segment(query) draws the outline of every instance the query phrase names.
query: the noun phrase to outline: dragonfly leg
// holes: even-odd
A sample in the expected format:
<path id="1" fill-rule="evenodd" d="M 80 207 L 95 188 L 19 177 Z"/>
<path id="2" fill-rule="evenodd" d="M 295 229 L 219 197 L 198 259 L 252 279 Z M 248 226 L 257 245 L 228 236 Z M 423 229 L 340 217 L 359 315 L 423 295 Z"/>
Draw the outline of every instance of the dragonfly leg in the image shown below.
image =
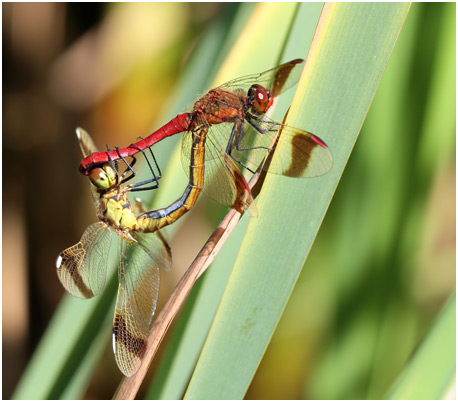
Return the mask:
<path id="1" fill-rule="evenodd" d="M 255 122 L 263 122 L 262 120 L 254 116 L 248 114 L 246 118 L 247 122 L 257 131 L 258 131 L 261 135 L 273 130 L 272 129 L 280 124 L 274 122 L 269 126 L 271 127 L 263 128 Z M 253 150 L 258 149 L 262 149 L 268 152 L 272 151 L 274 148 L 264 146 L 242 147 L 241 142 L 243 134 L 243 122 L 242 120 L 241 128 L 237 134 L 236 146 L 236 150 L 241 152 Z M 234 126 L 233 132 L 231 135 L 231 140 L 227 148 L 227 152 L 234 160 L 240 164 L 245 168 L 252 173 L 255 172 L 231 154 L 232 147 L 232 140 L 234 135 L 235 125 Z"/>
<path id="2" fill-rule="evenodd" d="M 113 160 L 110 153 L 110 149 L 108 145 L 106 145 L 108 157 L 110 162 L 111 166 L 116 173 L 116 174 L 118 178 L 119 173 L 118 164 L 117 160 Z"/>
<path id="3" fill-rule="evenodd" d="M 272 130 L 275 126 L 279 126 L 279 124 L 274 122 L 273 121 L 269 128 L 263 128 L 258 125 L 255 121 L 263 122 L 262 121 L 262 120 L 253 116 L 249 115 L 247 115 L 246 119 L 254 129 L 256 129 L 260 134 L 264 134 Z M 272 148 L 264 146 L 259 146 L 243 148 L 241 146 L 241 135 L 239 135 L 237 139 L 236 148 L 239 151 L 246 151 L 256 149 L 264 149 L 267 151 L 272 151 Z"/>
<path id="4" fill-rule="evenodd" d="M 141 151 L 146 160 L 146 161 L 153 176 L 152 178 L 147 180 L 136 183 L 130 184 L 128 188 L 129 191 L 140 191 L 153 190 L 159 188 L 159 180 L 161 177 L 161 172 L 159 166 L 152 150 L 150 148 L 151 155 L 158 171 L 158 175 L 154 170 L 147 156 L 144 151 L 140 149 L 134 144 L 130 145 L 135 147 Z M 129 180 L 136 175 L 135 171 L 132 168 L 136 161 L 136 159 L 132 154 L 133 161 L 130 165 L 121 155 L 119 155 L 122 160 L 126 163 L 127 168 L 125 173 L 129 171 L 133 174 L 126 178 L 122 181 L 124 182 Z M 155 184 L 146 187 L 144 186 L 151 183 Z"/>
<path id="5" fill-rule="evenodd" d="M 134 156 L 130 156 L 132 157 L 132 162 L 128 163 L 126 159 L 123 157 L 119 151 L 120 147 L 116 147 L 115 150 L 117 151 L 120 158 L 125 164 L 126 166 L 126 170 L 122 173 L 121 178 L 121 183 L 124 183 L 135 177 L 136 174 L 133 168 L 136 162 L 136 158 Z M 129 177 L 127 175 L 130 173 Z"/>
<path id="6" fill-rule="evenodd" d="M 241 121 L 239 120 L 234 123 L 232 130 L 226 149 L 226 153 L 231 156 L 232 146 L 235 137 L 237 134 L 237 142 L 241 141 L 240 140 L 241 134 L 239 133 L 243 132 L 243 118 Z M 238 135 L 237 133 L 238 130 Z"/>
<path id="7" fill-rule="evenodd" d="M 255 149 L 264 149 L 271 152 L 271 148 L 263 146 L 245 147 L 245 148 L 241 146 L 242 135 L 240 134 L 243 132 L 240 132 L 237 138 L 236 147 L 237 151 L 247 151 Z M 267 129 L 263 129 L 255 123 L 254 122 L 251 118 L 251 116 L 246 118 L 248 119 L 247 120 L 253 128 L 255 128 L 259 133 L 264 134 L 272 129 L 272 128 L 275 124 L 271 126 L 271 127 Z"/>
<path id="8" fill-rule="evenodd" d="M 142 191 L 156 189 L 159 187 L 159 180 L 162 176 L 158 163 L 150 146 L 149 150 L 155 166 L 158 172 L 156 175 L 154 168 L 151 164 L 144 150 L 140 148 L 135 144 L 131 144 L 131 147 L 137 148 L 143 155 L 153 176 L 151 179 L 137 183 L 129 185 L 130 191 Z M 142 187 L 146 185 L 151 183 L 155 183 L 153 185 L 146 187 Z"/>
<path id="9" fill-rule="evenodd" d="M 261 127 L 255 122 L 266 123 L 266 121 L 263 121 L 261 118 L 254 116 L 248 114 L 246 118 L 249 123 L 259 132 L 262 134 L 264 134 L 267 132 L 271 131 L 274 127 L 279 126 L 281 126 L 277 123 L 272 121 L 270 127 L 264 128 Z"/>
<path id="10" fill-rule="evenodd" d="M 129 191 L 144 191 L 157 189 L 159 186 L 159 181 L 160 175 L 159 177 L 155 175 L 154 176 L 154 177 L 150 179 L 143 181 L 135 183 L 129 185 Z M 155 183 L 153 185 L 146 187 L 142 187 L 144 186 L 151 183 Z"/>
<path id="11" fill-rule="evenodd" d="M 158 179 L 155 180 L 158 181 L 162 176 L 162 174 L 159 165 L 151 148 L 152 147 L 148 147 L 150 152 L 156 168 L 158 172 L 158 174 L 155 173 L 153 167 L 152 167 L 148 158 L 145 153 L 145 151 L 135 144 L 131 144 L 131 147 L 133 147 L 137 148 L 140 153 L 141 151 L 154 177 Z M 138 138 L 142 139 L 144 138 L 140 137 Z"/>
<path id="12" fill-rule="evenodd" d="M 229 156 L 236 162 L 249 171 L 254 174 L 254 171 L 247 166 L 245 164 L 232 154 L 232 145 L 235 137 L 237 137 L 236 148 L 238 150 L 245 150 L 243 149 L 239 149 L 239 145 L 241 138 L 241 134 L 243 131 L 243 126 L 244 124 L 243 119 L 235 123 L 232 130 L 226 149 L 226 154 Z"/>
<path id="13" fill-rule="evenodd" d="M 152 183 L 154 179 L 150 179 L 148 180 L 132 184 L 129 187 L 129 191 L 135 192 L 136 191 L 144 191 L 157 189 L 160 186 L 157 184 L 155 184 L 151 186 L 147 187 L 140 187 L 147 184 Z"/>

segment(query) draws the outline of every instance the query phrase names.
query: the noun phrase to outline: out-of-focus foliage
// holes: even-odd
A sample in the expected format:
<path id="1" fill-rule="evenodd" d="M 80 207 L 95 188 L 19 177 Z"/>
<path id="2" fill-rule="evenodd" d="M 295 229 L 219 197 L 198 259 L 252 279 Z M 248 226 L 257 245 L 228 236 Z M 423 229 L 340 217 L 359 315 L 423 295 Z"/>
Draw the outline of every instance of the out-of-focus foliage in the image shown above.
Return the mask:
<path id="1" fill-rule="evenodd" d="M 4 361 L 3 396 L 10 396 L 34 351 L 41 362 L 34 365 L 42 378 L 28 382 L 30 393 L 17 393 L 15 397 L 39 398 L 62 397 L 62 389 L 67 387 L 65 397 L 111 398 L 120 377 L 109 343 L 113 308 L 108 285 L 104 311 L 93 312 L 93 301 L 86 303 L 66 297 L 53 321 L 61 326 L 48 339 L 48 348 L 36 348 L 64 291 L 55 274 L 55 259 L 60 251 L 77 242 L 86 227 L 96 219 L 87 179 L 77 173 L 81 156 L 74 131 L 77 126 L 86 128 L 100 148 L 126 145 L 147 134 L 193 102 L 198 93 L 206 89 L 207 81 L 217 66 L 216 56 L 202 61 L 208 68 L 189 76 L 186 85 L 190 94 L 185 98 L 178 87 L 183 72 L 187 70 L 197 45 L 206 38 L 211 27 L 216 26 L 217 35 L 212 31 L 220 50 L 221 38 L 225 38 L 239 4 L 193 3 L 3 3 L 3 10 L 3 226 L 3 339 Z M 195 253 L 208 231 L 205 221 L 197 220 L 195 242 L 184 248 L 182 259 L 175 257 L 174 271 L 162 281 L 161 292 L 167 297 L 182 270 Z M 79 386 L 51 387 L 56 378 L 63 384 L 70 379 L 63 373 L 85 355 L 93 356 L 83 374 L 69 377 Z M 165 166 L 170 153 L 170 143 L 156 153 L 161 166 Z M 81 336 L 81 343 L 68 355 L 63 353 L 63 347 Z M 88 349 L 95 335 L 92 328 L 103 327 L 97 347 Z M 74 324 L 85 317 L 90 324 L 75 332 Z M 182 190 L 178 183 L 172 197 L 177 197 Z M 70 356 L 70 362 L 64 366 L 62 360 Z M 93 378 L 88 390 L 85 384 Z M 94 362 L 99 362 L 94 374 Z"/>
<path id="2" fill-rule="evenodd" d="M 316 241 L 268 349 L 247 394 L 247 398 L 283 399 L 304 398 L 326 399 L 383 398 L 436 317 L 455 284 L 455 4 L 419 3 L 412 7 L 349 162 Z M 115 4 L 5 3 L 3 7 L 3 357 L 3 397 L 10 397 L 64 292 L 54 272 L 55 257 L 61 250 L 75 243 L 95 216 L 86 180 L 76 172 L 80 157 L 73 127 L 84 126 L 94 137 L 98 146 L 123 146 L 148 133 L 193 102 L 199 92 L 205 91 L 256 5 L 179 3 L 119 3 Z M 110 398 L 120 378 L 110 347 L 110 322 L 113 312 L 108 299 L 104 312 L 87 324 L 102 327 L 89 349 L 76 349 L 64 368 L 68 370 L 83 353 L 90 357 L 68 390 L 64 379 L 51 390 L 54 397 Z M 203 200 L 173 235 L 174 269 L 161 283 L 161 297 L 166 299 L 182 271 L 192 260 L 214 225 L 215 211 Z M 78 300 L 78 310 L 65 310 L 67 317 L 57 316 L 53 320 L 71 324 L 88 305 Z M 167 202 L 173 201 L 183 189 L 175 173 L 166 172 L 163 184 L 175 186 L 175 193 Z M 52 372 L 59 355 L 43 363 L 42 375 Z M 172 146 L 165 144 L 158 161 L 165 166 Z M 177 329 L 185 327 L 187 316 L 185 310 Z M 195 59 L 207 57 L 204 70 Z M 84 327 L 82 331 L 92 336 L 92 328 Z M 175 345 L 166 341 L 163 350 Z M 64 370 L 52 374 L 62 377 Z"/>

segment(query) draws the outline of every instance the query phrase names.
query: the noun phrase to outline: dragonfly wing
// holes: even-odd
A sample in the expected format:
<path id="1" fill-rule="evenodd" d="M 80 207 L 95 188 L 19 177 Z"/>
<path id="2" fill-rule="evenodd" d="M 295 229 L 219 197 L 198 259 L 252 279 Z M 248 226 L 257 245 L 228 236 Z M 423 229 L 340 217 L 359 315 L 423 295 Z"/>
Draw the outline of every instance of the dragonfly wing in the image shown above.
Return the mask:
<path id="1" fill-rule="evenodd" d="M 76 130 L 76 132 L 77 136 L 83 156 L 84 157 L 86 157 L 91 154 L 95 152 L 99 152 L 93 141 L 91 137 L 87 131 L 79 127 Z"/>
<path id="2" fill-rule="evenodd" d="M 253 84 L 258 84 L 270 90 L 273 96 L 276 97 L 281 93 L 294 85 L 298 82 L 304 66 L 304 60 L 300 59 L 296 59 L 261 73 L 249 75 L 229 81 L 219 87 L 233 92 L 239 89 L 243 89 L 246 93 Z"/>
<path id="3" fill-rule="evenodd" d="M 76 129 L 76 133 L 81 150 L 84 158 L 95 152 L 99 152 L 92 139 L 88 132 L 83 129 L 79 127 Z M 91 196 L 96 204 L 100 196 L 95 186 L 91 184 L 90 186 Z"/>
<path id="4" fill-rule="evenodd" d="M 253 199 L 247 183 L 243 175 L 237 165 L 231 157 L 226 154 L 225 150 L 225 146 L 231 132 L 233 124 L 229 123 L 223 123 L 210 126 L 207 135 L 205 146 L 205 155 L 204 186 L 202 191 L 209 197 L 224 205 L 232 207 L 242 213 L 248 209 L 253 203 Z M 192 133 L 188 132 L 183 136 L 182 143 L 182 165 L 189 177 L 190 167 L 190 158 L 192 146 Z"/>
<path id="5" fill-rule="evenodd" d="M 275 147 L 275 155 L 264 165 L 264 169 L 271 173 L 279 174 L 290 177 L 305 178 L 320 176 L 328 172 L 332 166 L 332 155 L 326 144 L 318 137 L 306 131 L 275 122 L 265 116 L 259 121 L 255 122 L 264 133 L 260 132 L 245 122 L 246 129 L 240 142 L 238 151 L 235 142 L 232 146 L 232 154 L 253 169 L 257 168 L 265 156 L 269 148 Z"/>
<path id="6" fill-rule="evenodd" d="M 66 290 L 73 295 L 84 299 L 88 299 L 101 293 L 105 285 L 108 255 L 111 243 L 111 230 L 104 224 L 99 222 L 93 224 L 88 227 L 77 244 L 65 250 L 59 254 L 56 264 L 58 277 Z"/>
<path id="7" fill-rule="evenodd" d="M 149 234 L 131 233 L 130 238 L 122 238 L 120 242 L 119 283 L 118 293 L 113 325 L 113 349 L 118 366 L 125 376 L 130 377 L 138 370 L 145 352 L 147 339 L 153 316 L 155 312 L 159 290 L 160 278 L 159 267 L 169 271 L 172 262 L 170 248 L 159 233 L 160 232 Z"/>
<path id="8" fill-rule="evenodd" d="M 203 191 L 211 198 L 223 204 L 231 207 L 242 213 L 248 209 L 254 202 L 250 189 L 244 177 L 236 163 L 222 148 L 215 140 L 215 136 L 210 136 L 207 140 L 207 148 L 208 158 L 205 165 L 205 185 Z"/>

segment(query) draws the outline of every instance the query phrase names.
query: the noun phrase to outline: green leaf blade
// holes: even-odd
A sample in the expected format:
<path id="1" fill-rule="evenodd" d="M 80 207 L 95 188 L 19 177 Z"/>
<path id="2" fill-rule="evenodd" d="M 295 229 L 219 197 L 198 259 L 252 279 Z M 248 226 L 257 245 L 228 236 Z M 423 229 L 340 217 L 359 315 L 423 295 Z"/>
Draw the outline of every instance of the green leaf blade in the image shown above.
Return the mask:
<path id="1" fill-rule="evenodd" d="M 388 395 L 388 399 L 394 400 L 437 399 L 451 399 L 455 396 L 453 392 L 456 386 L 456 293 L 449 300 L 419 348 L 414 355 Z"/>
<path id="2" fill-rule="evenodd" d="M 186 399 L 238 399 L 243 398 L 276 326 L 309 251 L 354 144 L 407 13 L 410 5 L 361 4 L 337 4 L 325 7 L 318 31 L 322 30 L 312 48 L 288 118 L 287 124 L 314 132 L 330 145 L 334 158 L 334 168 L 325 176 L 309 180 L 296 180 L 271 175 L 267 178 L 257 204 L 259 218 L 251 220 L 233 272 L 211 330 L 186 394 Z"/>

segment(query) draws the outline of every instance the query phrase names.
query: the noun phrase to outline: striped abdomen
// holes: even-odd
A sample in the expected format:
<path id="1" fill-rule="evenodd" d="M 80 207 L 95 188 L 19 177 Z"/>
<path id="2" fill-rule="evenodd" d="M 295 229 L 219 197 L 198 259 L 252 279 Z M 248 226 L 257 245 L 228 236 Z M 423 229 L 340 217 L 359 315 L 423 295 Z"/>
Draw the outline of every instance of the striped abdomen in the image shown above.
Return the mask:
<path id="1" fill-rule="evenodd" d="M 193 207 L 202 190 L 204 183 L 205 157 L 205 143 L 208 127 L 201 127 L 191 132 L 193 141 L 190 162 L 190 167 L 189 182 L 183 195 L 176 201 L 167 207 L 148 212 L 139 216 L 134 227 L 135 230 L 143 232 L 153 232 L 176 221 Z"/>

